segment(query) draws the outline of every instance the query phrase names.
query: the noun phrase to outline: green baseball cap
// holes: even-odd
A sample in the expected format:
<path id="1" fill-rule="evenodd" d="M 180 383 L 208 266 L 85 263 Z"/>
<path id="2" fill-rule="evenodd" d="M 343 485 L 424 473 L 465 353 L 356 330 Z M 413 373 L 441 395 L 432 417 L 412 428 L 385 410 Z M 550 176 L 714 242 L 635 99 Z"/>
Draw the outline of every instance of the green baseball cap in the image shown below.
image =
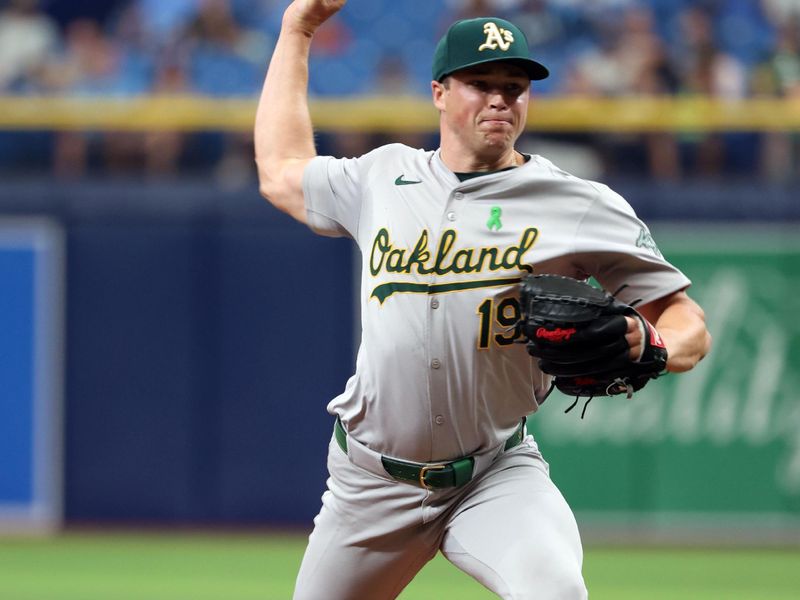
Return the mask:
<path id="1" fill-rule="evenodd" d="M 448 75 L 463 68 L 494 61 L 507 61 L 512 62 L 526 71 L 532 81 L 547 78 L 550 73 L 546 67 L 530 58 L 527 39 L 520 29 L 508 21 L 499 18 L 485 17 L 458 21 L 452 25 L 438 43 L 433 59 L 432 70 L 433 79 L 440 82 Z"/>

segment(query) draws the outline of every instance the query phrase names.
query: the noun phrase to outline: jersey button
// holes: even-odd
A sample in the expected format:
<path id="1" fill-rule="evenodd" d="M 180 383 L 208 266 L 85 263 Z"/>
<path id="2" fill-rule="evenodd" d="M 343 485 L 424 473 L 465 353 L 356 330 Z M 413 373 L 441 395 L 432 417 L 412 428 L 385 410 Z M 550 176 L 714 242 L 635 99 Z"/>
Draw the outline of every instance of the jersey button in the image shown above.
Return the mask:
<path id="1" fill-rule="evenodd" d="M 456 220 L 456 216 L 455 212 L 451 211 L 447 213 L 447 219 L 451 221 L 455 221 Z"/>
<path id="2" fill-rule="evenodd" d="M 456 192 L 454 195 L 455 200 L 459 200 L 463 199 L 464 195 L 462 192 Z"/>
<path id="3" fill-rule="evenodd" d="M 433 309 L 437 309 L 439 306 L 439 300 L 435 298 L 431 300 L 431 306 Z"/>
<path id="4" fill-rule="evenodd" d="M 435 418 L 435 423 L 438 425 L 443 425 L 445 421 L 444 417 L 441 415 L 437 415 Z"/>
<path id="5" fill-rule="evenodd" d="M 439 359 L 434 358 L 431 362 L 431 367 L 434 369 L 439 369 L 441 365 Z"/>

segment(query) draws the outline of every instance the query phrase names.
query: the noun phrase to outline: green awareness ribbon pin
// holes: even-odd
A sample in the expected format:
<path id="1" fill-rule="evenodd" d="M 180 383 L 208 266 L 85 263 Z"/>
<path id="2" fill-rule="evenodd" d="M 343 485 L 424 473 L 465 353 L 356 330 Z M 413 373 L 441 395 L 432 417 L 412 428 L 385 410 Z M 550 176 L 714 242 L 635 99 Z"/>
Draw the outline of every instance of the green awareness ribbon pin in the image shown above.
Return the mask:
<path id="1" fill-rule="evenodd" d="M 490 217 L 487 222 L 487 226 L 489 230 L 499 230 L 503 227 L 500 219 L 502 212 L 501 208 L 498 206 L 492 206 L 490 213 Z"/>

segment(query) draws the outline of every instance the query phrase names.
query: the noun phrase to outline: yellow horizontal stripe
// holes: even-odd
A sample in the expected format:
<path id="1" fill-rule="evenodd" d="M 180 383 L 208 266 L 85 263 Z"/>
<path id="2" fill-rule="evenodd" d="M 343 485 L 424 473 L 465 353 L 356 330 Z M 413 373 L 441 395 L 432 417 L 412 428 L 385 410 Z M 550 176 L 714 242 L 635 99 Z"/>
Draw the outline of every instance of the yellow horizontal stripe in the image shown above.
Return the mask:
<path id="1" fill-rule="evenodd" d="M 726 102 L 716 99 L 663 97 L 600 99 L 557 97 L 533 98 L 527 127 L 534 131 L 566 132 L 709 131 L 738 130 L 761 131 L 800 131 L 800 101 L 769 98 Z M 252 130 L 257 98 L 215 99 L 196 96 L 150 96 L 131 98 L 22 97 L 0 96 L 0 130 L 165 130 L 198 131 L 204 130 L 247 131 Z M 354 131 L 429 132 L 438 129 L 438 116 L 429 99 L 416 97 L 400 98 L 371 97 L 348 99 L 311 99 L 312 118 L 318 131 Z"/>

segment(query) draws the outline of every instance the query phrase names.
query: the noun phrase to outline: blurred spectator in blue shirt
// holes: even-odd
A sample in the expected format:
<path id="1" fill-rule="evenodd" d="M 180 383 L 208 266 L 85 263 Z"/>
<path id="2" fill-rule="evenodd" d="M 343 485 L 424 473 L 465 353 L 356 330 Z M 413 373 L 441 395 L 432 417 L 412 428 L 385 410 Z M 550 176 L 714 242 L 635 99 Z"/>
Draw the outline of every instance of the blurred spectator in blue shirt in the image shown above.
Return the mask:
<path id="1" fill-rule="evenodd" d="M 122 55 L 121 46 L 108 37 L 100 25 L 94 20 L 83 18 L 71 22 L 66 27 L 63 50 L 52 61 L 49 67 L 50 74 L 49 81 L 55 91 L 69 95 L 105 95 L 117 93 Z"/>
<path id="2" fill-rule="evenodd" d="M 190 53 L 189 72 L 192 86 L 195 91 L 203 94 L 221 96 L 246 95 L 256 94 L 260 89 L 265 68 L 263 61 L 267 43 L 266 36 L 257 30 L 243 28 L 235 19 L 230 0 L 201 0 L 197 14 L 187 27 L 185 40 Z"/>
<path id="3" fill-rule="evenodd" d="M 171 41 L 179 37 L 186 24 L 193 20 L 198 11 L 200 0 L 135 0 L 130 4 L 138 13 L 144 30 L 157 50 L 171 43 Z"/>

